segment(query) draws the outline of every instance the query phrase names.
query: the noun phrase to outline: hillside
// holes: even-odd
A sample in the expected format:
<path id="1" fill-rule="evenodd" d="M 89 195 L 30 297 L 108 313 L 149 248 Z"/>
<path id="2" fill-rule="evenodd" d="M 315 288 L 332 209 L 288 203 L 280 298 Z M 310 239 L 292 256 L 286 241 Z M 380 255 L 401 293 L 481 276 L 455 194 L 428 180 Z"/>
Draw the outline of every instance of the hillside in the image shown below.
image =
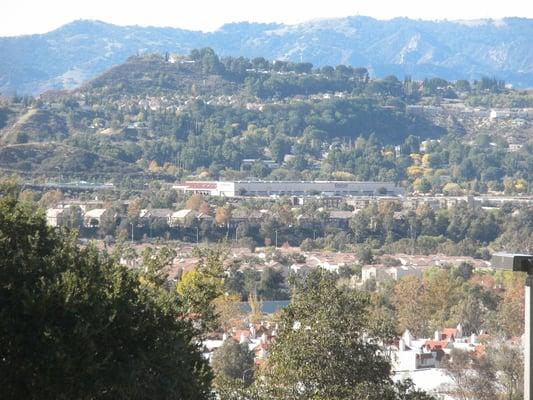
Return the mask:
<path id="1" fill-rule="evenodd" d="M 0 129 L 0 143 L 9 144 L 24 143 L 30 141 L 50 141 L 61 140 L 67 137 L 68 130 L 65 118 L 46 109 L 30 108 L 22 110 L 20 114 L 12 117 L 12 124 L 6 129 Z"/>
<path id="2" fill-rule="evenodd" d="M 191 49 L 209 46 L 222 55 L 257 57 L 293 61 L 307 60 L 317 66 L 344 64 L 365 67 L 375 76 L 398 75 L 401 79 L 405 74 L 417 78 L 437 76 L 447 79 L 479 79 L 483 76 L 495 76 L 517 86 L 533 88 L 533 20 L 512 18 L 502 20 L 456 21 L 424 21 L 401 18 L 383 21 L 367 17 L 348 17 L 339 19 L 313 21 L 295 25 L 243 23 L 225 25 L 215 32 L 205 33 L 178 29 L 130 26 L 122 27 L 95 21 L 76 21 L 46 34 L 0 38 L 0 92 L 41 93 L 49 89 L 73 88 L 113 66 L 122 63 L 131 55 L 149 53 L 170 53 L 187 54 Z"/>
<path id="3" fill-rule="evenodd" d="M 204 95 L 209 94 L 213 95 L 230 94 L 239 89 L 234 83 L 222 76 L 204 70 L 200 62 L 178 62 L 174 63 L 166 62 L 163 57 L 156 55 L 140 57 L 131 57 L 124 63 L 112 68 L 81 86 L 79 92 L 85 92 L 89 94 L 97 93 L 104 97 L 114 97 L 122 95 L 131 96 L 144 96 L 168 94 L 182 94 L 189 97 L 195 95 Z"/>
<path id="4" fill-rule="evenodd" d="M 366 180 L 393 181 L 422 191 L 441 190 L 449 183 L 471 187 L 478 191 L 495 190 L 523 191 L 533 166 L 531 135 L 533 131 L 533 94 L 529 91 L 506 88 L 503 82 L 493 79 L 447 81 L 441 78 L 402 81 L 393 76 L 377 79 L 370 77 L 367 69 L 343 65 L 313 68 L 310 63 L 271 61 L 264 58 L 220 57 L 211 49 L 204 48 L 183 56 L 166 53 L 132 57 L 72 91 L 49 91 L 36 99 L 17 97 L 0 99 L 0 131 L 1 167 L 6 172 L 14 170 L 43 177 L 61 175 L 86 180 L 93 177 L 113 176 L 118 184 L 144 186 L 144 175 L 169 181 L 204 178 L 225 180 L 259 178 L 269 180 Z"/>
<path id="5" fill-rule="evenodd" d="M 114 176 L 118 174 L 131 174 L 140 172 L 139 168 L 129 164 L 77 148 L 57 143 L 28 143 L 26 144 L 9 145 L 0 147 L 0 170 L 9 173 L 19 173 L 23 175 L 52 176 L 66 175 L 71 176 L 95 177 Z"/>

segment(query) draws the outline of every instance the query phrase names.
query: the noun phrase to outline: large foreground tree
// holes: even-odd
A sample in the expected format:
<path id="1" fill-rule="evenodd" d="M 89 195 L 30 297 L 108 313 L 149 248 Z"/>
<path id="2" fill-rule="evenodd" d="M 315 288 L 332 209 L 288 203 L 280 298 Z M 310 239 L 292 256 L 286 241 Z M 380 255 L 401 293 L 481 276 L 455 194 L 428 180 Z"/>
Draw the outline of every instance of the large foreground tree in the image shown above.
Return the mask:
<path id="1" fill-rule="evenodd" d="M 80 248 L 72 237 L 58 233 L 46 226 L 44 218 L 35 209 L 35 205 L 19 202 L 13 190 L 3 191 L 0 203 L 0 385 L 3 399 L 182 399 L 199 400 L 209 398 L 211 373 L 195 341 L 195 332 L 181 311 L 175 292 L 166 290 L 159 279 L 149 272 L 137 273 L 118 265 L 111 257 L 101 255 L 92 247 Z"/>

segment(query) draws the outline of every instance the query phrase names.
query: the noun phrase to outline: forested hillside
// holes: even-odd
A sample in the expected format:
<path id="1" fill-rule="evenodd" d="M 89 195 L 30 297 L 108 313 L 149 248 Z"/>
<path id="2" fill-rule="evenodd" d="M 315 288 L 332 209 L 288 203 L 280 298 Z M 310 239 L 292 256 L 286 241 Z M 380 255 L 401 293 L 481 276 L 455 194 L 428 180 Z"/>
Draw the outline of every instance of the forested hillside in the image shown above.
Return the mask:
<path id="1" fill-rule="evenodd" d="M 171 54 L 136 56 L 71 92 L 48 92 L 36 99 L 25 97 L 5 98 L 0 106 L 0 142 L 5 145 L 54 142 L 95 153 L 107 160 L 116 160 L 111 169 L 87 167 L 86 172 L 92 177 L 126 176 L 138 170 L 165 175 L 170 178 L 244 179 L 250 177 L 274 179 L 294 179 L 381 180 L 398 182 L 414 190 L 440 192 L 452 184 L 455 191 L 472 190 L 483 192 L 490 190 L 527 191 L 533 165 L 530 142 L 533 98 L 530 92 L 507 89 L 503 81 L 487 78 L 476 81 L 447 81 L 441 78 L 400 80 L 393 75 L 380 79 L 370 78 L 368 70 L 343 65 L 315 68 L 308 62 L 297 63 L 219 56 L 207 47 L 184 56 Z M 53 169 L 84 174 L 79 162 L 74 170 L 67 151 L 63 157 L 56 157 L 48 169 L 29 168 L 34 175 L 49 175 Z M 10 167 L 19 168 L 21 159 Z"/>

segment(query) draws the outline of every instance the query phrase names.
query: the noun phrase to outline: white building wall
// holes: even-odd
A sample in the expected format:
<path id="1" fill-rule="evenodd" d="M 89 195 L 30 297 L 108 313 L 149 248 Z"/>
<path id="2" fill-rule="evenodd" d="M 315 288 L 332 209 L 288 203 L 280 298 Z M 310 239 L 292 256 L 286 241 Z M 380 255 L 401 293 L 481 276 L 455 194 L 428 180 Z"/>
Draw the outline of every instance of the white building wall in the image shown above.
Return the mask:
<path id="1" fill-rule="evenodd" d="M 385 188 L 388 194 L 403 194 L 403 189 L 390 182 L 373 182 L 329 181 L 236 181 L 234 190 L 237 195 L 241 190 L 248 195 L 266 196 L 264 195 L 291 195 L 300 196 L 312 194 L 316 192 L 323 195 L 330 196 L 371 196 L 379 194 L 380 189 Z"/>
<path id="2" fill-rule="evenodd" d="M 182 191 L 209 194 L 215 196 L 234 197 L 242 194 L 252 196 L 286 195 L 297 196 L 303 196 L 317 194 L 325 196 L 353 196 L 400 195 L 404 193 L 404 189 L 390 182 L 366 182 L 344 181 L 220 181 L 218 182 L 185 182 L 184 184 L 176 185 L 175 188 Z M 385 189 L 387 193 L 379 193 Z M 198 184 L 204 184 L 204 186 L 198 186 Z"/>
<path id="3" fill-rule="evenodd" d="M 393 354 L 395 359 L 393 363 L 395 371 L 413 371 L 417 369 L 417 352 L 412 350 L 405 351 L 398 351 Z"/>
<path id="4" fill-rule="evenodd" d="M 217 182 L 217 186 L 216 191 L 213 195 L 225 197 L 234 197 L 237 195 L 239 195 L 238 190 L 236 192 L 236 186 L 235 182 Z"/>

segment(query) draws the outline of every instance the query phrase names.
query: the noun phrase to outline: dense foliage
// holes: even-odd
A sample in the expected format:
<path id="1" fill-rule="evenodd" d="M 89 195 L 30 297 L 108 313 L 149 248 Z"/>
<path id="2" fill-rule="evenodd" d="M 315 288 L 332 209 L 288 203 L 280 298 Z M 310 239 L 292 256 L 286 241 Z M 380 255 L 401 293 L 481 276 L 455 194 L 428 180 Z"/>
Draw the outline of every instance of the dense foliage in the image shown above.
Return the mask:
<path id="1" fill-rule="evenodd" d="M 194 340 L 196 332 L 182 316 L 182 311 L 175 295 L 162 287 L 160 279 L 153 273 L 132 272 L 120 266 L 110 257 L 101 256 L 94 247 L 79 248 L 72 237 L 64 237 L 46 226 L 44 218 L 36 212 L 34 206 L 17 201 L 15 196 L 5 193 L 0 202 L 0 283 L 0 383 L 2 387 L 2 398 L 13 399 L 205 399 L 210 398 L 210 371 Z"/>
<path id="2" fill-rule="evenodd" d="M 416 191 L 425 192 L 506 190 L 515 193 L 528 192 L 532 167 L 531 144 L 518 139 L 522 149 L 510 151 L 509 144 L 514 135 L 523 136 L 529 125 L 523 118 L 512 117 L 511 122 L 487 126 L 476 117 L 465 117 L 460 111 L 444 111 L 439 107 L 442 100 L 489 107 L 525 107 L 531 104 L 531 94 L 505 88 L 504 82 L 487 78 L 472 82 L 462 80 L 451 82 L 438 78 L 416 81 L 406 78 L 403 82 L 392 76 L 370 79 L 366 69 L 347 66 L 313 68 L 310 63 L 272 62 L 263 58 L 219 57 L 210 49 L 200 49 L 170 62 L 168 55 L 135 56 L 72 93 L 48 93 L 38 100 L 17 97 L 0 103 L 0 124 L 4 126 L 1 143 L 18 144 L 0 151 L 0 168 L 20 170 L 27 174 L 52 176 L 61 172 L 73 178 L 94 179 L 112 176 L 117 184 L 127 185 L 125 176 L 143 179 L 126 164 L 116 164 L 118 160 L 167 179 L 181 178 L 192 174 L 201 178 L 228 179 L 253 177 L 271 179 L 385 180 L 399 182 Z M 81 166 L 69 159 L 78 157 L 65 151 L 44 165 L 36 160 L 40 150 L 32 142 L 56 141 L 103 156 L 97 167 Z M 429 143 L 421 150 L 420 143 L 427 139 L 441 139 Z M 407 109 L 414 105 L 423 111 L 412 112 Z M 275 162 L 267 168 L 265 159 Z M 29 142 L 33 155 L 29 157 Z"/>
<path id="3" fill-rule="evenodd" d="M 401 385 L 395 386 L 390 379 L 391 368 L 387 359 L 379 350 L 379 340 L 384 338 L 378 335 L 375 326 L 375 319 L 371 316 L 369 298 L 366 294 L 349 289 L 337 287 L 335 278 L 327 273 L 317 270 L 308 275 L 294 287 L 294 294 L 291 304 L 282 311 L 279 335 L 273 344 L 265 369 L 265 379 L 256 381 L 261 399 L 357 399 L 361 398 L 376 399 L 430 399 L 430 397 Z"/>
<path id="4" fill-rule="evenodd" d="M 398 334 L 402 334 L 407 329 L 417 337 L 432 337 L 435 331 L 461 324 L 466 335 L 488 332 L 492 335 L 507 338 L 518 337 L 523 334 L 524 324 L 524 293 L 523 286 L 526 278 L 520 274 L 480 272 L 472 273 L 472 265 L 464 264 L 456 267 L 446 266 L 427 270 L 421 278 L 410 276 L 397 281 L 381 285 L 375 294 L 374 299 L 377 310 L 392 321 Z"/>

